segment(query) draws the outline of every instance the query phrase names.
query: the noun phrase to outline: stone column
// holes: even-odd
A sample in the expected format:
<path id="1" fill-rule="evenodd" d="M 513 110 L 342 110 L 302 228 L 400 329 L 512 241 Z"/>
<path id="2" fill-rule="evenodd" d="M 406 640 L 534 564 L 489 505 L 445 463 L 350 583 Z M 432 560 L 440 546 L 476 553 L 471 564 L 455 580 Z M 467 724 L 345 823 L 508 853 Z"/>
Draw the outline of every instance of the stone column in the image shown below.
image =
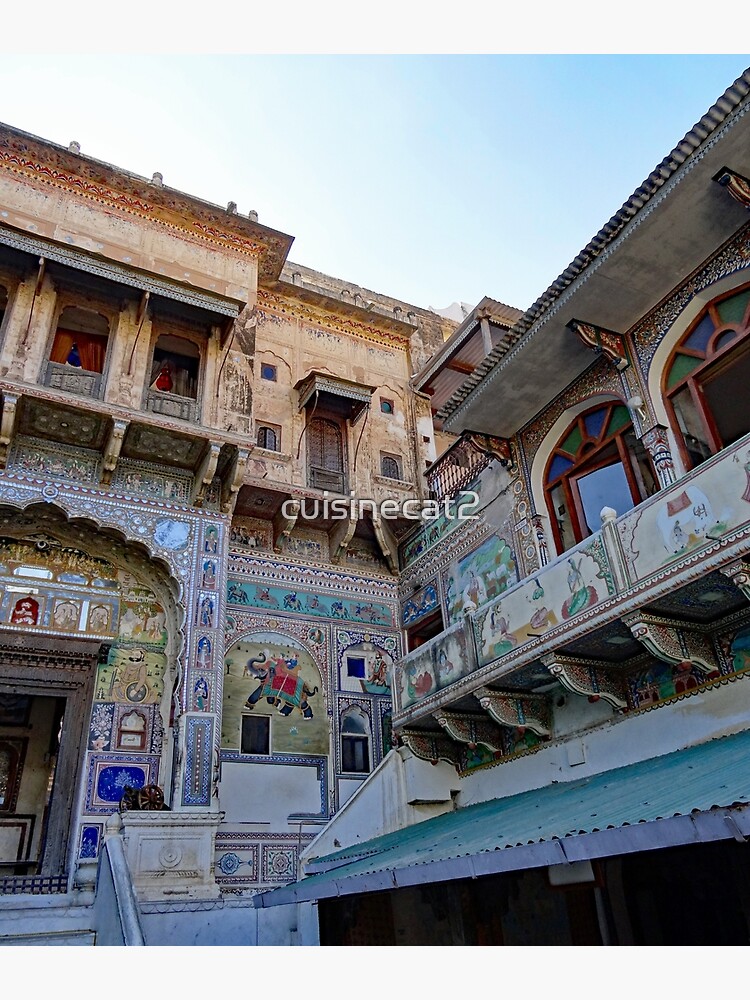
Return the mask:
<path id="1" fill-rule="evenodd" d="M 672 454 L 670 446 L 667 428 L 657 424 L 644 432 L 641 439 L 651 458 L 659 481 L 660 488 L 664 489 L 674 483 L 677 478 Z"/>

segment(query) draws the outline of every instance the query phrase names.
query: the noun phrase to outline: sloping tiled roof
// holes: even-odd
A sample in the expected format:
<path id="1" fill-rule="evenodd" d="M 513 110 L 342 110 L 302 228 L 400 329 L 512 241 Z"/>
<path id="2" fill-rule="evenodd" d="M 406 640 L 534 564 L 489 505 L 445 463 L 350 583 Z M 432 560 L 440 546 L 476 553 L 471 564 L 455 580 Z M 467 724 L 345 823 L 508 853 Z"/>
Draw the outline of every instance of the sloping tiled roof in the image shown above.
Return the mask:
<path id="1" fill-rule="evenodd" d="M 722 124 L 750 93 L 750 68 L 747 68 L 675 147 L 655 168 L 620 208 L 537 300 L 533 303 L 513 326 L 501 344 L 497 345 L 448 401 L 439 413 L 441 419 L 446 420 L 459 408 L 475 387 L 494 367 L 497 363 L 544 314 L 557 299 L 618 236 L 659 191 L 663 186 Z"/>

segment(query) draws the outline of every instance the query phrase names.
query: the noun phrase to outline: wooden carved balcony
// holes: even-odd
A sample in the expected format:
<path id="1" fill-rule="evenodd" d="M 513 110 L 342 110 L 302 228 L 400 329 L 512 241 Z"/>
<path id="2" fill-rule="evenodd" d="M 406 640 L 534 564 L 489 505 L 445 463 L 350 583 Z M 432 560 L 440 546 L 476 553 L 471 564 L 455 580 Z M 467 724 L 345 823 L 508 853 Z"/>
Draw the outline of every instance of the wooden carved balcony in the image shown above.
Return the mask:
<path id="1" fill-rule="evenodd" d="M 466 431 L 425 472 L 430 498 L 436 500 L 451 499 L 475 480 L 484 469 L 495 459 L 505 466 L 511 463 L 510 443 L 505 439 L 472 432 Z"/>

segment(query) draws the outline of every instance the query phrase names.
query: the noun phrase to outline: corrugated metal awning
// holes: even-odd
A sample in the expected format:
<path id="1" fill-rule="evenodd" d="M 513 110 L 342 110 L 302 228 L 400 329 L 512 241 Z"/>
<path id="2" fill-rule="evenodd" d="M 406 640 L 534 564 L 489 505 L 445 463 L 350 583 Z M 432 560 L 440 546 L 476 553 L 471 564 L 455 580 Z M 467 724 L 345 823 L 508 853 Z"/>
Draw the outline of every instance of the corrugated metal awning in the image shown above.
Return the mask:
<path id="1" fill-rule="evenodd" d="M 255 905 L 261 907 L 374 891 L 616 855 L 677 845 L 750 837 L 750 730 L 693 747 L 571 782 L 555 783 L 536 790 L 469 806 L 315 860 L 315 873 L 300 881 L 254 897 Z"/>

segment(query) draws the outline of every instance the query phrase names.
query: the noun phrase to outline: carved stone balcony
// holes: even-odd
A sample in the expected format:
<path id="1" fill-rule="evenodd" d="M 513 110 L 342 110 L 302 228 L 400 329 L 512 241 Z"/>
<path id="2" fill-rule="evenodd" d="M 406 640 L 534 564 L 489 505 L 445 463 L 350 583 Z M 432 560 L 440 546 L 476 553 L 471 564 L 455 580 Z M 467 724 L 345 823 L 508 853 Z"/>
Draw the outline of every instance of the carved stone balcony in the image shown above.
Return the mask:
<path id="1" fill-rule="evenodd" d="M 149 390 L 147 394 L 146 407 L 151 412 L 182 420 L 197 421 L 198 402 L 191 398 L 163 391 Z"/>
<path id="2" fill-rule="evenodd" d="M 750 553 L 750 439 L 749 435 L 621 517 L 604 508 L 602 529 L 478 609 L 468 598 L 463 616 L 439 635 L 406 656 L 396 665 L 394 677 L 394 728 L 410 731 L 415 723 L 437 737 L 434 723 L 444 711 L 477 712 L 477 702 L 500 690 L 521 695 L 548 693 L 558 684 L 571 693 L 609 704 L 614 711 L 636 711 L 663 699 L 666 688 L 675 696 L 725 680 L 750 666 L 732 638 L 750 624 L 750 566 L 742 559 Z"/>
<path id="3" fill-rule="evenodd" d="M 101 394 L 102 374 L 63 364 L 47 361 L 45 367 L 43 378 L 43 384 L 51 388 L 58 389 L 78 395 L 98 399 Z"/>

